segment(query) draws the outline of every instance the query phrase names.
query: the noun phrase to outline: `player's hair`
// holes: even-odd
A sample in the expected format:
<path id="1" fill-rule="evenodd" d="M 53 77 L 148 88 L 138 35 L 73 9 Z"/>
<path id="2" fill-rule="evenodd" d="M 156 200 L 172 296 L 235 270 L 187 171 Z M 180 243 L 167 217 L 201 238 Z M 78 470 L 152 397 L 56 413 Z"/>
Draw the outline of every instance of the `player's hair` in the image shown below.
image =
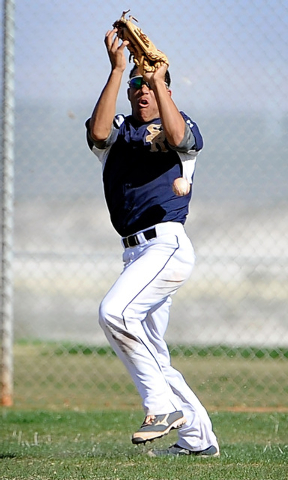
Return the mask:
<path id="1" fill-rule="evenodd" d="M 171 79 L 169 71 L 167 70 L 165 74 L 165 82 L 167 83 L 168 87 L 170 87 L 171 81 Z M 130 72 L 129 77 L 129 79 L 131 79 L 136 69 L 138 68 L 137 65 L 134 65 Z"/>

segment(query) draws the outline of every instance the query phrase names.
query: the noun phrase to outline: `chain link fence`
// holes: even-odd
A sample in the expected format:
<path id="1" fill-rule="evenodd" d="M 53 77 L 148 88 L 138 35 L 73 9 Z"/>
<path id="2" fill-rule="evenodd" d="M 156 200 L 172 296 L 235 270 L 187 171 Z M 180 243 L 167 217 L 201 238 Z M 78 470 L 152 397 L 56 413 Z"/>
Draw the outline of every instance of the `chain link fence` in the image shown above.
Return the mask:
<path id="1" fill-rule="evenodd" d="M 287 166 L 288 110 L 288 4 L 284 0 L 232 1 L 160 1 L 147 3 L 134 2 L 130 13 L 139 20 L 139 26 L 169 58 L 173 98 L 176 104 L 197 122 L 204 137 L 205 146 L 198 159 L 193 196 L 186 228 L 195 248 L 197 261 L 191 278 L 173 299 L 170 324 L 166 337 L 171 350 L 173 364 L 180 367 L 187 380 L 207 407 L 288 408 L 288 210 Z M 133 385 L 120 363 L 108 346 L 98 324 L 98 304 L 122 270 L 120 238 L 112 228 L 103 196 L 100 164 L 86 147 L 84 123 L 90 114 L 111 69 L 103 41 L 105 33 L 126 7 L 113 0 L 108 3 L 64 0 L 59 3 L 40 0 L 32 3 L 16 1 L 15 65 L 16 69 L 14 268 L 14 405 L 48 406 L 63 405 L 83 408 L 140 404 Z M 130 112 L 124 81 L 119 94 L 118 112 L 126 114 Z M 128 79 L 129 64 L 124 79 Z"/>

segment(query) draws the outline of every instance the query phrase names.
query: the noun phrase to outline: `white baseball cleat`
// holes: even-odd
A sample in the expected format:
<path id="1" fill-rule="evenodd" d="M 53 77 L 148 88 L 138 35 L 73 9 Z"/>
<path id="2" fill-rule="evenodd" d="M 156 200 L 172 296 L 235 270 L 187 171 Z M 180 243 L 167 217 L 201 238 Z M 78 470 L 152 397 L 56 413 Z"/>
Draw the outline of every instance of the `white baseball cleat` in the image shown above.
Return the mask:
<path id="1" fill-rule="evenodd" d="M 157 438 L 161 438 L 163 436 L 168 434 L 171 429 L 176 429 L 182 426 L 186 421 L 182 411 L 176 411 L 171 413 L 159 415 L 147 416 L 143 423 L 137 432 L 134 433 L 132 437 L 132 443 L 135 444 L 145 443 L 148 441 L 152 441 Z"/>

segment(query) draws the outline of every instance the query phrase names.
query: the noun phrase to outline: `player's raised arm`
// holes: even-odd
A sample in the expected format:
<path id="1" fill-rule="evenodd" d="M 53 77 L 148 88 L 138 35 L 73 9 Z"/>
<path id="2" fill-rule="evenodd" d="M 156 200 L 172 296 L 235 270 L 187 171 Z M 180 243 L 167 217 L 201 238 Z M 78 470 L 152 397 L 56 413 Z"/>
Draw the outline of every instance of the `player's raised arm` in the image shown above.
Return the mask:
<path id="1" fill-rule="evenodd" d="M 171 92 L 165 83 L 165 74 L 167 70 L 167 65 L 162 65 L 153 73 L 148 73 L 144 74 L 144 78 L 148 81 L 152 88 L 156 99 L 162 124 L 165 134 L 167 140 L 171 146 L 176 146 L 180 145 L 184 137 L 185 131 L 185 123 L 183 118 L 171 97 Z"/>
<path id="2" fill-rule="evenodd" d="M 123 73 L 126 67 L 126 61 L 124 53 L 124 49 L 128 42 L 126 41 L 119 43 L 119 39 L 116 35 L 118 29 L 114 29 L 107 32 L 105 36 L 105 43 L 111 65 L 111 71 L 106 84 L 100 96 L 92 114 L 90 121 L 90 133 L 92 138 L 96 141 L 100 141 L 105 140 L 109 136 L 116 111 L 115 112 L 117 98 L 121 83 Z"/>

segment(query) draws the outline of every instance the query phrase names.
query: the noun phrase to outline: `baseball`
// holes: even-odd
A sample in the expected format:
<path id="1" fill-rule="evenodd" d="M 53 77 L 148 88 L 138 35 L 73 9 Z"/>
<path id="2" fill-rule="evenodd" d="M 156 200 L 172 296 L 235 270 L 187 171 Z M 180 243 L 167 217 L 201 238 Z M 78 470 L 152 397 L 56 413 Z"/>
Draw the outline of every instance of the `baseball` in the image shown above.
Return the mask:
<path id="1" fill-rule="evenodd" d="M 187 180 L 182 177 L 179 177 L 174 180 L 172 187 L 174 193 L 178 196 L 183 196 L 188 194 L 190 190 L 190 184 Z"/>

